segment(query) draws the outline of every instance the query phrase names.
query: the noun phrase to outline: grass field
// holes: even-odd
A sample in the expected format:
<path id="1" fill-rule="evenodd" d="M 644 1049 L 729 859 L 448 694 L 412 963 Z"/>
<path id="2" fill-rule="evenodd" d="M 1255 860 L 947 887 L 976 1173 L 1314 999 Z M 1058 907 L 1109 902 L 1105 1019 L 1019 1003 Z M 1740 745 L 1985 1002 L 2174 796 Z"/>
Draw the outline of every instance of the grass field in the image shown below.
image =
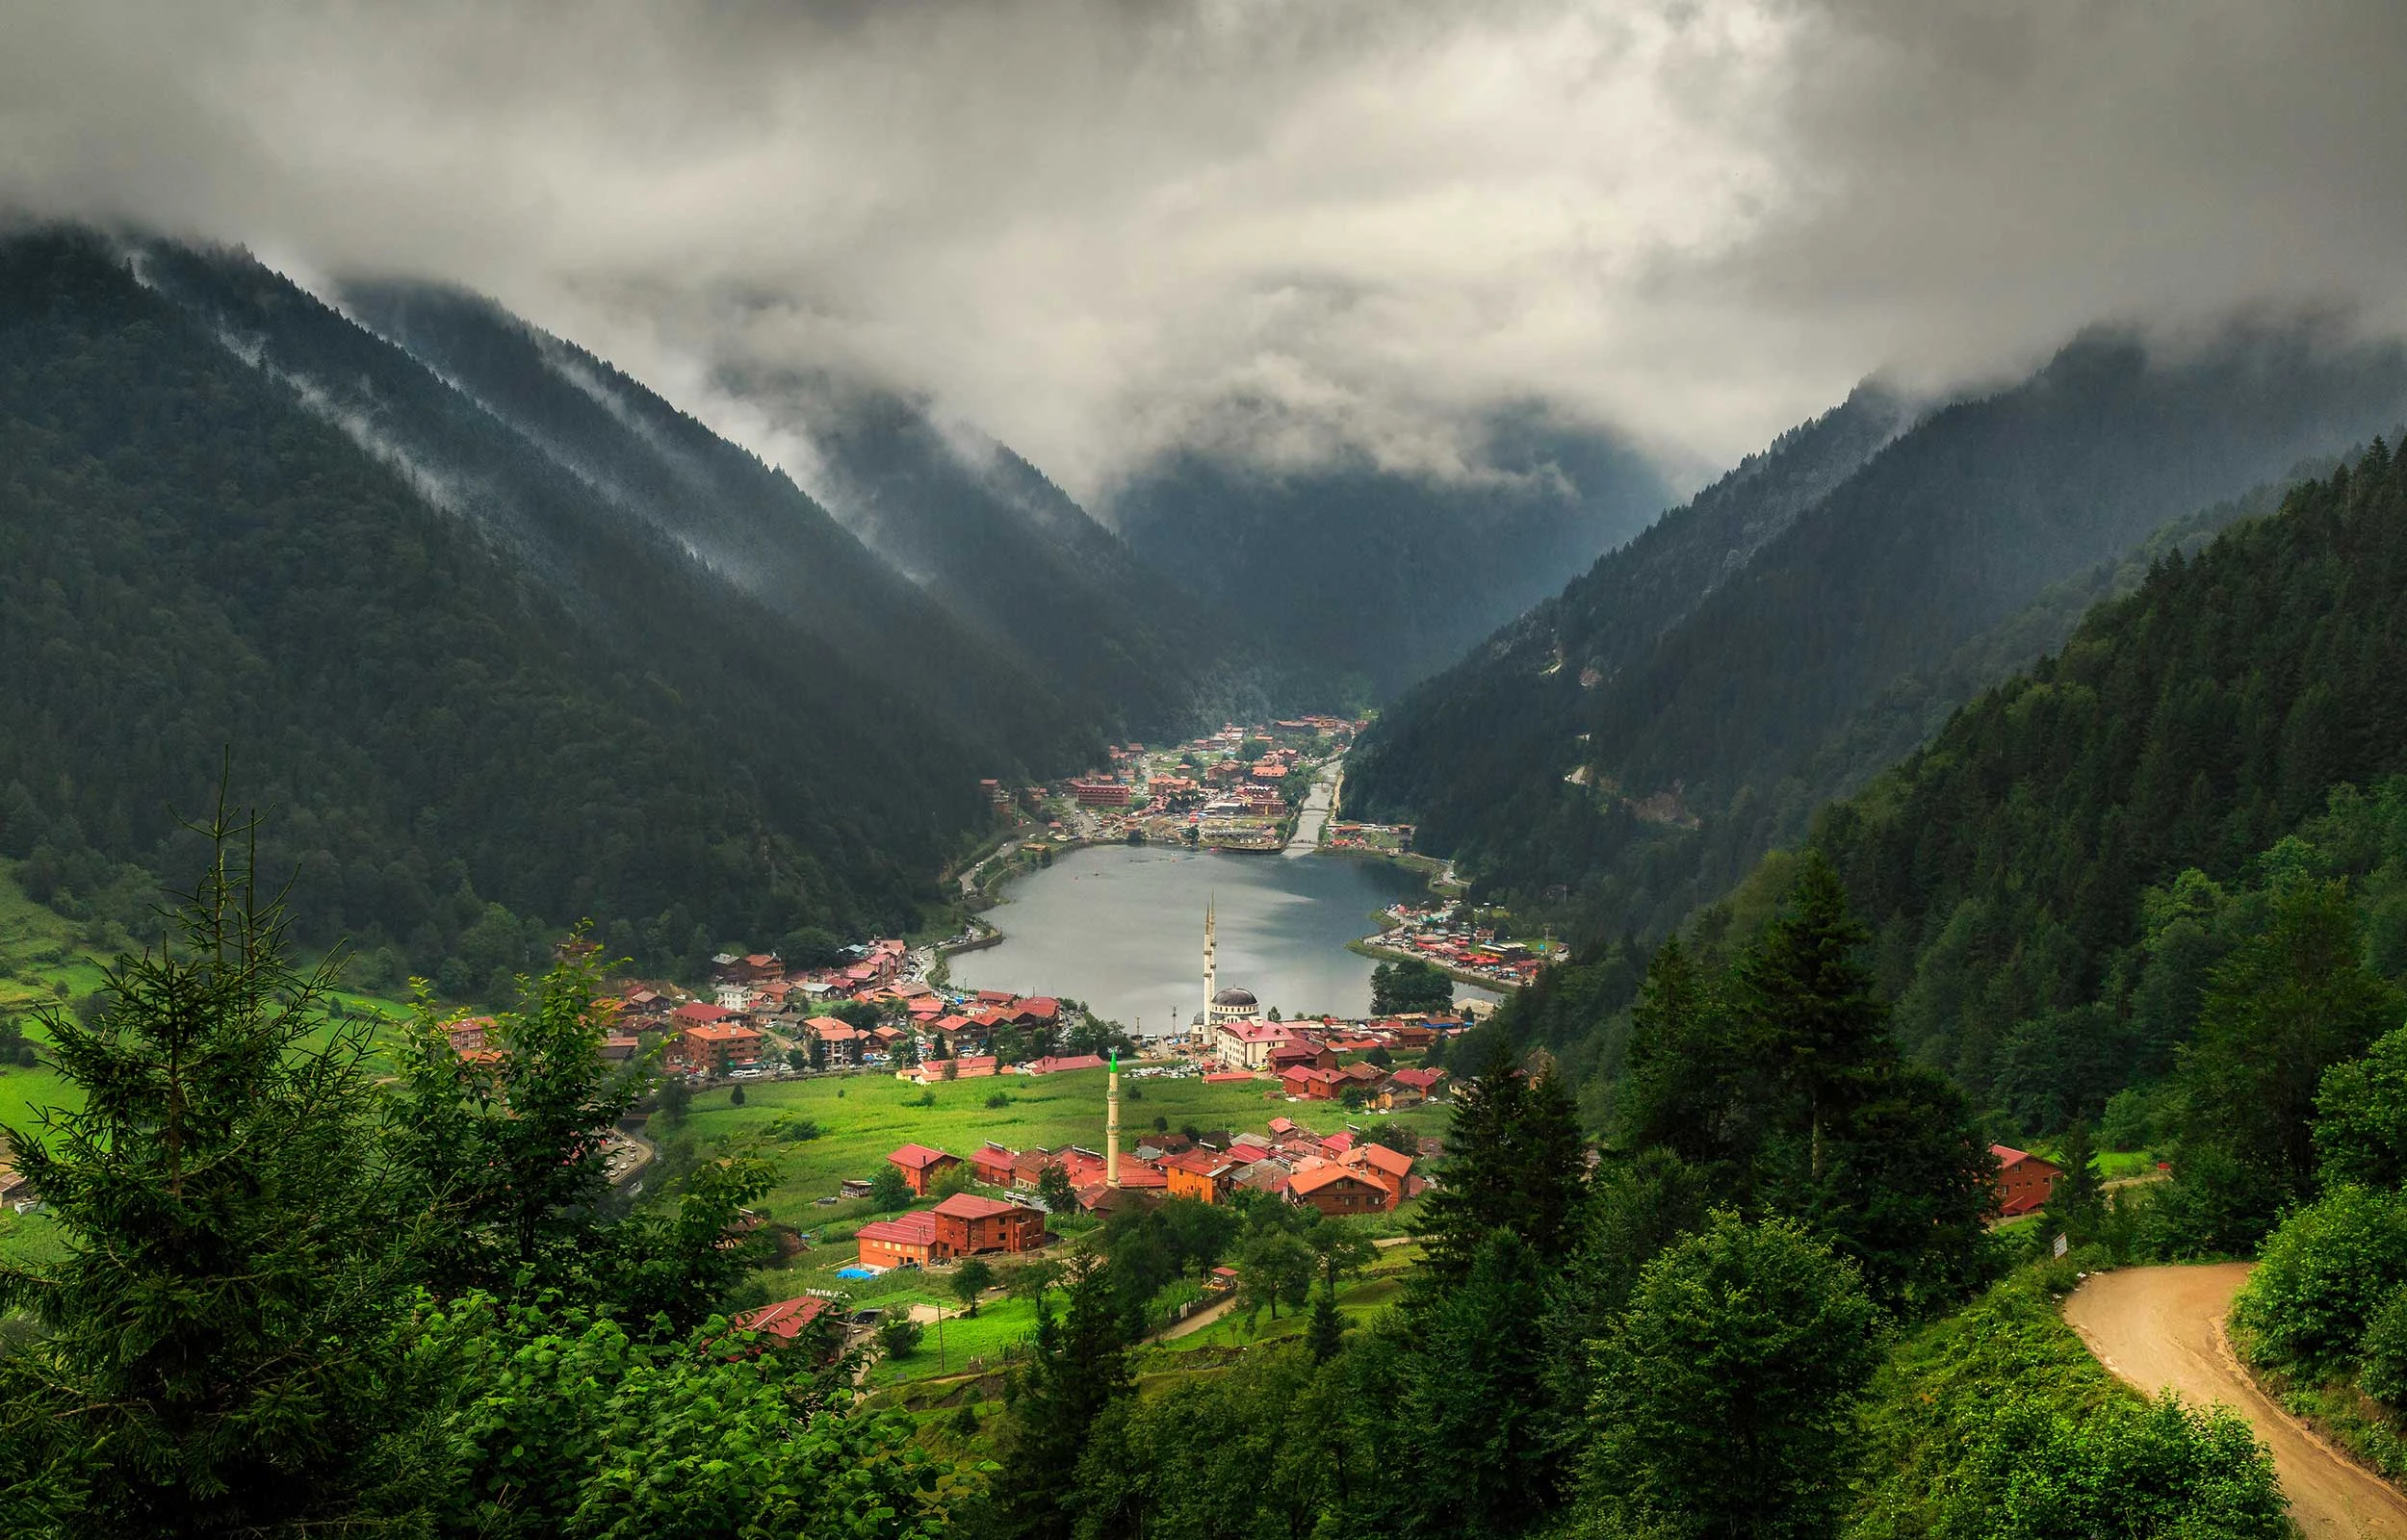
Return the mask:
<path id="1" fill-rule="evenodd" d="M 923 1089 L 885 1076 L 868 1074 L 746 1086 L 744 1106 L 732 1106 L 726 1089 L 700 1095 L 683 1129 L 670 1129 L 656 1116 L 649 1132 L 656 1141 L 691 1137 L 700 1150 L 753 1148 L 777 1162 L 780 1179 L 764 1205 L 772 1217 L 808 1230 L 869 1217 L 866 1202 L 820 1205 L 814 1200 L 834 1194 L 840 1179 L 873 1177 L 889 1152 L 903 1142 L 920 1142 L 964 1157 L 990 1139 L 1012 1149 L 1074 1143 L 1100 1151 L 1102 1146 L 1106 1071 L 1093 1070 L 1036 1077 L 1009 1076 L 935 1086 L 933 1106 L 916 1106 Z M 1206 1084 L 1200 1079 L 1137 1079 L 1123 1076 L 1123 1149 L 1131 1150 L 1162 1120 L 1172 1132 L 1191 1123 L 1201 1129 L 1262 1132 L 1272 1117 L 1285 1116 L 1321 1134 L 1389 1119 L 1389 1114 L 1348 1115 L 1335 1103 L 1288 1103 L 1271 1082 Z M 1442 1134 L 1449 1115 L 1443 1107 L 1429 1107 L 1392 1116 L 1422 1134 Z M 821 1129 L 821 1137 L 800 1142 L 774 1137 L 774 1125 L 807 1118 Z M 997 1093 L 1011 1098 L 1008 1106 L 989 1109 L 987 1099 Z"/>

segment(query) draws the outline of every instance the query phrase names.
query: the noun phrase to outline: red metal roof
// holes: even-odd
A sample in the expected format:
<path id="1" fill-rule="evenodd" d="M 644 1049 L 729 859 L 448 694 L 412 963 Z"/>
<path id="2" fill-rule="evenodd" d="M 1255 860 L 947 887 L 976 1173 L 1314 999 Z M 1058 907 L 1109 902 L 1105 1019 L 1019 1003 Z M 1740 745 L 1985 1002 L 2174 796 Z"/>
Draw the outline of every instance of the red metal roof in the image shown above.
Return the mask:
<path id="1" fill-rule="evenodd" d="M 932 1211 L 921 1210 L 905 1213 L 893 1219 L 873 1220 L 864 1224 L 856 1231 L 856 1240 L 874 1241 L 894 1245 L 926 1245 L 934 1244 L 935 1224 Z"/>
<path id="2" fill-rule="evenodd" d="M 769 1333 L 789 1341 L 797 1337 L 806 1326 L 827 1308 L 828 1300 L 815 1296 L 806 1296 L 789 1299 L 738 1315 L 733 1324 L 741 1329 Z"/>
<path id="3" fill-rule="evenodd" d="M 945 1151 L 914 1143 L 907 1143 L 893 1151 L 888 1158 L 891 1163 L 915 1168 L 923 1168 L 940 1161 L 957 1159 Z"/>
<path id="4" fill-rule="evenodd" d="M 1037 1212 L 1024 1205 L 963 1192 L 949 1196 L 934 1207 L 933 1213 L 967 1219 L 989 1218 L 1020 1212 Z"/>

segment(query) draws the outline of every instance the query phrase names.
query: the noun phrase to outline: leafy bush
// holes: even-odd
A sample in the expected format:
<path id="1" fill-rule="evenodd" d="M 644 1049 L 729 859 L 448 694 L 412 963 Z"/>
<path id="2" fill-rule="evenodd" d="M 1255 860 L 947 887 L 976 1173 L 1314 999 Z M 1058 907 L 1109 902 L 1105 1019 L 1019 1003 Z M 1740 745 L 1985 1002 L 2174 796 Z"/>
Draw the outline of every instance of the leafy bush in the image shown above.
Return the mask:
<path id="1" fill-rule="evenodd" d="M 2221 1540 L 2278 1540 L 2292 1533 L 2273 1466 L 2242 1418 L 2225 1407 L 2192 1409 L 2171 1396 L 2143 1404 L 2119 1399 L 2095 1412 L 2075 1416 L 2036 1396 L 2015 1395 L 1993 1416 L 1942 1500 L 1931 1540 L 2053 1540 L 2075 1535 L 2186 1536 L 2210 1533 Z"/>
<path id="2" fill-rule="evenodd" d="M 888 1212 L 908 1208 L 915 1196 L 900 1172 L 890 1165 L 881 1168 L 871 1181 L 869 1198 L 873 1211 Z"/>
<path id="3" fill-rule="evenodd" d="M 877 1334 L 881 1349 L 888 1358 L 900 1359 L 910 1357 L 917 1349 L 924 1334 L 922 1326 L 909 1319 L 906 1314 L 896 1313 L 888 1316 L 879 1326 Z"/>
<path id="4" fill-rule="evenodd" d="M 2251 1357 L 2259 1362 L 2294 1366 L 2318 1376 L 2343 1368 L 2354 1356 L 2370 1322 L 2407 1280 L 2407 1206 L 2395 1195 L 2344 1186 L 2288 1219 L 2265 1244 L 2258 1266 L 2235 1305 L 2234 1320 L 2248 1337 Z"/>
<path id="5" fill-rule="evenodd" d="M 2389 1302 L 2377 1312 L 2361 1342 L 2359 1385 L 2368 1395 L 2395 1406 L 2407 1402 L 2407 1289 L 2393 1295 Z"/>
<path id="6" fill-rule="evenodd" d="M 2195 1412 L 2171 1399 L 2147 1403 L 2106 1373 L 2058 1316 L 2055 1296 L 2074 1282 L 2070 1257 L 2021 1270 L 1959 1313 L 1935 1322 L 1901 1345 L 1876 1379 L 1859 1441 L 1859 1507 L 1845 1529 L 1851 1540 L 2025 1540 L 2072 1535 L 2269 1537 L 2286 1533 L 2271 1461 L 2229 1414 Z"/>

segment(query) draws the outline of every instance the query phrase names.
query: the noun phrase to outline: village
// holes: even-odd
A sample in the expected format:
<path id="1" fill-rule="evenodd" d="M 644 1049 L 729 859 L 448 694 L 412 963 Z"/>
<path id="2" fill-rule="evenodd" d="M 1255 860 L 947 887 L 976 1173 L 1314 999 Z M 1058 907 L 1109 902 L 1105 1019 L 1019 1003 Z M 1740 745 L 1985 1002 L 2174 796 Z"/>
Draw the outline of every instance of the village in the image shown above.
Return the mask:
<path id="1" fill-rule="evenodd" d="M 1110 746 L 1107 764 L 1058 783 L 1009 787 L 993 779 L 981 783 L 997 813 L 1022 817 L 1037 828 L 1025 846 L 1038 851 L 1074 844 L 1131 840 L 1239 852 L 1271 852 L 1282 848 L 1317 770 L 1344 753 L 1364 721 L 1317 715 L 1250 726 L 1231 725 L 1181 744 L 1160 749 L 1134 742 Z"/>
<path id="2" fill-rule="evenodd" d="M 1479 924 L 1462 902 L 1397 903 L 1381 913 L 1381 931 L 1360 942 L 1359 951 L 1382 958 L 1417 960 L 1437 967 L 1459 980 L 1509 990 L 1527 986 L 1547 965 L 1568 961 L 1568 950 L 1549 937 L 1528 942 L 1501 936 L 1492 924 Z"/>
<path id="3" fill-rule="evenodd" d="M 1286 1018 L 1219 974 L 1217 918 L 1207 904 L 1202 926 L 1198 1008 L 1142 1043 L 1074 998 L 954 986 L 941 947 L 875 937 L 813 964 L 790 964 L 775 952 L 716 955 L 702 989 L 644 978 L 615 981 L 604 1002 L 607 1059 L 646 1062 L 687 1101 L 709 1091 L 727 1116 L 750 1105 L 791 1109 L 808 1087 L 896 1085 L 903 1099 L 856 1097 L 845 1106 L 900 1110 L 901 1140 L 867 1150 L 845 1136 L 828 1140 L 859 1153 L 802 1161 L 822 1188 L 780 1196 L 789 1295 L 740 1316 L 747 1328 L 790 1340 L 867 1342 L 891 1310 L 942 1326 L 953 1279 L 1048 1266 L 1044 1257 L 1089 1245 L 1109 1222 L 1178 1201 L 1236 1209 L 1275 1203 L 1307 1222 L 1334 1219 L 1385 1227 L 1401 1245 L 1441 1154 L 1450 1045 L 1488 1006 L 1477 1000 L 1458 1011 Z M 1046 831 L 1022 848 L 1132 840 L 1240 849 L 1279 849 L 1316 773 L 1350 742 L 1353 723 L 1318 718 L 1222 731 L 1167 751 L 1117 745 L 1110 768 L 1049 786 L 986 787 L 998 811 Z M 1357 950 L 1429 964 L 1457 979 L 1517 989 L 1563 955 L 1553 940 L 1517 941 L 1460 899 L 1394 902 Z M 2001 1146 L 2000 1208 L 2008 1219 L 2036 1206 L 2056 1172 L 2042 1158 Z M 1325 846 L 1385 857 L 1409 853 L 1410 829 L 1334 822 L 1320 832 Z M 1208 1112 L 1178 1123 L 1160 1115 L 1123 1137 L 1123 1103 L 1187 1085 Z M 624 1129 L 609 1138 L 609 1175 L 625 1191 L 638 1191 L 652 1146 Z M 1239 1270 L 1219 1265 L 1167 1319 L 1234 1297 Z M 1065 1086 L 1042 1138 L 1027 1138 L 1026 1087 Z M 455 1022 L 451 1041 L 466 1057 L 494 1055 L 490 1017 Z M 888 1347 L 878 1376 L 926 1373 Z M 1411 1266 L 1410 1249 L 1393 1253 L 1386 1269 Z"/>

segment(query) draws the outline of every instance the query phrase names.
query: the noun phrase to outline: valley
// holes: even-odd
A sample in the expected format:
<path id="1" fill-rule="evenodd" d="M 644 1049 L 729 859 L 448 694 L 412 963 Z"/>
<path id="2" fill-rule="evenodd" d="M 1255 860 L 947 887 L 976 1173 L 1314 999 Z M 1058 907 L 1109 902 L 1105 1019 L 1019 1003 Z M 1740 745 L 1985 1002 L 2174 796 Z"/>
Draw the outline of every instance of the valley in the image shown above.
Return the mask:
<path id="1" fill-rule="evenodd" d="M 37 1540 L 1944 1540 L 2407 1538 L 2407 294 L 2398 273 L 2396 18 L 2348 5 L 2202 13 L 1800 5 L 621 7 L 583 28 L 528 7 L 190 9 L 108 0 L 0 19 L 0 1535 Z"/>

